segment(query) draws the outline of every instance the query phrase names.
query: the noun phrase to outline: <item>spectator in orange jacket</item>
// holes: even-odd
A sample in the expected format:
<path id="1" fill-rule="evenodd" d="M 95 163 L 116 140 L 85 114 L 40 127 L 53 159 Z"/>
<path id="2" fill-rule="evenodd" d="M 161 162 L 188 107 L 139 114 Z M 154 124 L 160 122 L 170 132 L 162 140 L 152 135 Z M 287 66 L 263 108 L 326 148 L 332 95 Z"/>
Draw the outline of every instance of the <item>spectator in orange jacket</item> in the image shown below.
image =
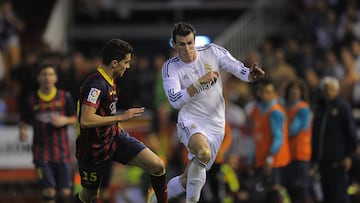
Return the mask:
<path id="1" fill-rule="evenodd" d="M 251 114 L 253 124 L 254 146 L 254 160 L 255 170 L 258 176 L 265 176 L 267 180 L 268 191 L 267 194 L 267 202 L 276 202 L 280 201 L 280 193 L 281 185 L 284 185 L 284 180 L 285 168 L 290 161 L 290 155 L 288 139 L 288 133 L 286 115 L 285 111 L 278 101 L 274 84 L 269 80 L 263 80 L 260 86 L 260 101 L 254 108 Z"/>
<path id="2" fill-rule="evenodd" d="M 289 121 L 288 126 L 290 151 L 292 159 L 288 169 L 289 177 L 289 193 L 293 203 L 305 203 L 309 201 L 309 178 L 308 173 L 310 164 L 311 154 L 311 112 L 309 104 L 307 101 L 308 96 L 306 84 L 301 80 L 296 80 L 291 82 L 286 86 L 284 98 L 287 112 L 287 117 Z"/>

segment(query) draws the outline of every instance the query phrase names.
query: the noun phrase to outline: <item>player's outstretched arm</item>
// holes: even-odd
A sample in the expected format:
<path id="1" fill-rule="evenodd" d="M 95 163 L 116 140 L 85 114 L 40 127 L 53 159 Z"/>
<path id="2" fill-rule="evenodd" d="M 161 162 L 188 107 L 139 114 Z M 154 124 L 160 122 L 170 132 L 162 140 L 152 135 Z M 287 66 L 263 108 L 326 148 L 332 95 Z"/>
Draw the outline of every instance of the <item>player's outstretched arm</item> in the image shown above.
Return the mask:
<path id="1" fill-rule="evenodd" d="M 126 121 L 132 118 L 141 116 L 142 114 L 145 110 L 145 108 L 144 107 L 141 107 L 137 108 L 131 108 L 127 110 L 121 115 L 120 114 L 121 118 L 121 121 Z"/>
<path id="2" fill-rule="evenodd" d="M 96 113 L 96 108 L 87 105 L 83 105 L 81 109 L 81 111 L 80 124 L 82 128 L 88 128 L 102 126 L 109 125 L 120 122 L 126 121 L 132 118 L 136 117 L 141 116 L 145 109 L 143 107 L 139 108 L 132 108 L 127 110 L 124 114 L 109 116 L 101 116 L 97 114 Z"/>

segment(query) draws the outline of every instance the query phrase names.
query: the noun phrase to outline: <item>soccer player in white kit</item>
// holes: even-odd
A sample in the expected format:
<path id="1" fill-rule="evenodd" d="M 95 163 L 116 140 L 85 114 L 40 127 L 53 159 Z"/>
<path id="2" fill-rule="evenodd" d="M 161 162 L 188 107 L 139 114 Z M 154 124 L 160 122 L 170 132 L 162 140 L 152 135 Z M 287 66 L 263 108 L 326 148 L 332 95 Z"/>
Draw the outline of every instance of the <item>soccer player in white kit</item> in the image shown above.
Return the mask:
<path id="1" fill-rule="evenodd" d="M 215 44 L 210 44 L 199 47 L 195 47 L 195 29 L 191 24 L 183 22 L 175 23 L 172 33 L 172 44 L 177 53 L 175 56 L 165 62 L 162 68 L 163 86 L 170 104 L 175 108 L 179 110 L 178 116 L 177 131 L 179 140 L 186 146 L 189 152 L 188 157 L 190 161 L 183 174 L 172 178 L 168 183 L 168 198 L 172 199 L 186 192 L 186 203 L 199 202 L 201 190 L 205 183 L 206 179 L 206 170 L 210 169 L 216 157 L 219 148 L 223 140 L 225 128 L 225 106 L 224 102 L 221 77 L 219 73 L 221 69 L 226 70 L 242 80 L 248 82 L 260 79 L 266 74 L 262 69 L 255 65 L 250 69 L 244 66 L 244 64 L 234 58 L 226 49 Z"/>

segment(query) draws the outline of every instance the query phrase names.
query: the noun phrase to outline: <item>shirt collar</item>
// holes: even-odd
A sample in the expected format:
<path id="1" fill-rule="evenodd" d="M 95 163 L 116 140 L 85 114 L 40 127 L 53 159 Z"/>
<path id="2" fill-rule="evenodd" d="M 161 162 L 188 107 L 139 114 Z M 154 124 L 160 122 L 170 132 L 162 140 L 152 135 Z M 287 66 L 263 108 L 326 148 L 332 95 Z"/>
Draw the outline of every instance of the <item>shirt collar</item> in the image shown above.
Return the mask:
<path id="1" fill-rule="evenodd" d="M 114 85 L 114 81 L 105 71 L 100 65 L 97 69 L 97 70 L 108 83 L 112 86 Z"/>

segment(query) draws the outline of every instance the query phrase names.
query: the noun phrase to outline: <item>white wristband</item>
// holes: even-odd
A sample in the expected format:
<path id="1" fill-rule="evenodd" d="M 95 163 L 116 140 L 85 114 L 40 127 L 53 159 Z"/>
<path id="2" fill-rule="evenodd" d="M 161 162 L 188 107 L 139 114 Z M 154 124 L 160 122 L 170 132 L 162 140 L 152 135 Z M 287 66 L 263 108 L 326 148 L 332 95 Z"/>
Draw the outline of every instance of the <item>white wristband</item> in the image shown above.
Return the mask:
<path id="1" fill-rule="evenodd" d="M 199 80 L 198 80 L 194 82 L 193 85 L 198 91 L 201 87 L 201 82 L 200 84 Z"/>

